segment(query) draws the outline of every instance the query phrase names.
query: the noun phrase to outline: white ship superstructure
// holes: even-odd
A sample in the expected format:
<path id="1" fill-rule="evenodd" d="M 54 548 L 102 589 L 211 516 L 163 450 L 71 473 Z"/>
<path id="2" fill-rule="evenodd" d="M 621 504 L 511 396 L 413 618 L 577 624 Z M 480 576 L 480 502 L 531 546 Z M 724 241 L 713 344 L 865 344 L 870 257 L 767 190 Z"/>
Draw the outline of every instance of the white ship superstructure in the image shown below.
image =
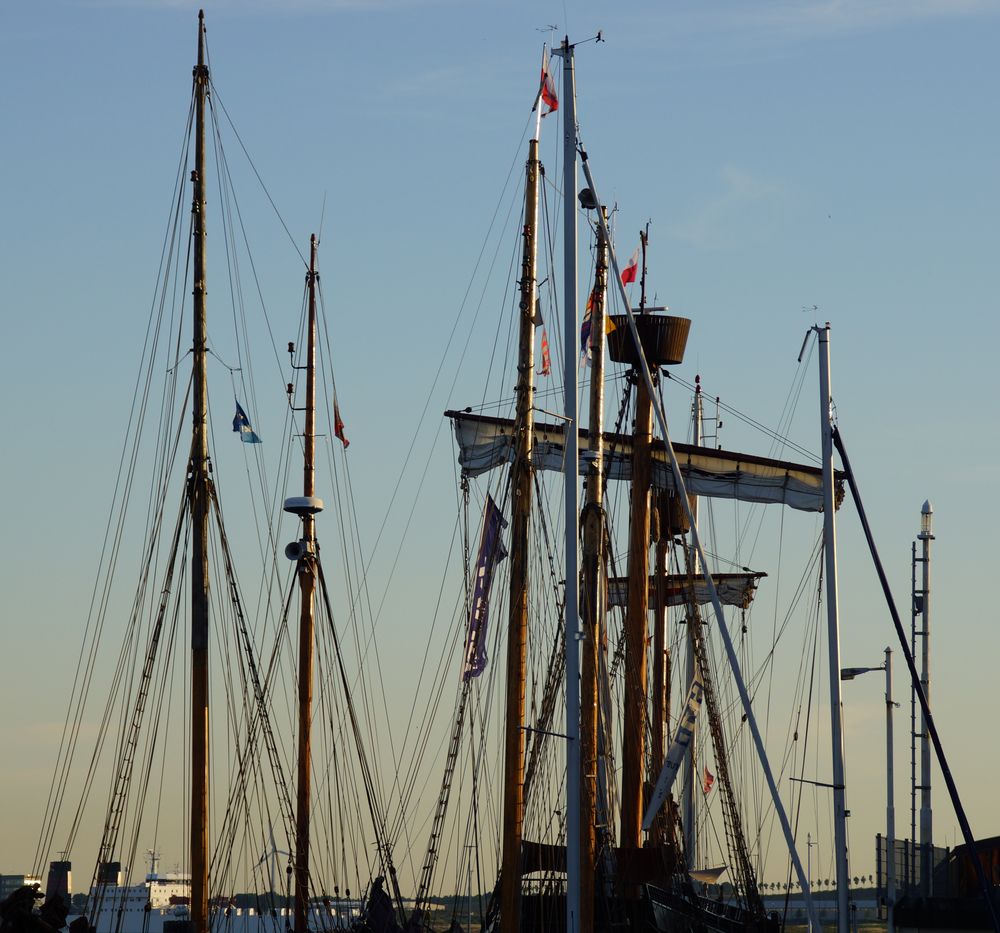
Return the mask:
<path id="1" fill-rule="evenodd" d="M 90 904 L 101 903 L 93 922 L 96 933 L 170 933 L 169 921 L 186 921 L 190 919 L 191 878 L 186 873 L 150 871 L 143 882 L 133 885 L 122 885 L 120 871 L 106 876 L 105 883 L 93 886 L 90 891 Z M 291 928 L 293 911 L 285 908 L 265 909 L 243 908 L 227 903 L 211 903 L 210 908 L 212 931 L 239 933 L 277 933 Z M 325 897 L 320 903 L 311 904 L 309 915 L 309 928 L 315 930 L 346 930 L 360 918 L 362 905 L 359 901 Z M 67 917 L 67 925 L 75 920 L 77 914 Z"/>

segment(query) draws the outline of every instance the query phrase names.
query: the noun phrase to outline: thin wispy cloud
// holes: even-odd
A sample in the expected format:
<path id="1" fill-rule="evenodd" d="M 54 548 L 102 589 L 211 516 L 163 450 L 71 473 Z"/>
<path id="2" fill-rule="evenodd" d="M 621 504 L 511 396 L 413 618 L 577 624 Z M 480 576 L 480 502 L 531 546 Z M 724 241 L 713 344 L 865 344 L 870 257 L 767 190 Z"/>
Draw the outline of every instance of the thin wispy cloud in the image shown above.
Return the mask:
<path id="1" fill-rule="evenodd" d="M 741 0 L 723 0 L 709 4 L 687 0 L 645 9 L 628 8 L 608 33 L 609 41 L 625 36 L 638 47 L 657 51 L 657 68 L 667 64 L 678 67 L 714 60 L 743 63 L 769 59 L 801 44 L 831 40 L 937 22 L 1000 18 L 1000 0 L 760 0 L 751 4 Z"/>
<path id="2" fill-rule="evenodd" d="M 769 210 L 788 199 L 784 186 L 738 167 L 729 165 L 721 169 L 719 193 L 701 206 L 694 215 L 671 226 L 671 234 L 701 249 L 722 249 L 740 241 L 745 234 L 747 223 L 752 222 L 759 228 L 761 219 L 767 216 Z"/>
<path id="3" fill-rule="evenodd" d="M 820 0 L 816 2 L 790 2 L 782 1 L 753 5 L 752 9 L 743 6 L 731 8 L 725 19 L 729 28 L 749 28 L 769 33 L 783 40 L 806 39 L 870 31 L 924 20 L 965 18 L 1000 13 L 1000 2 L 996 0 Z"/>
<path id="4" fill-rule="evenodd" d="M 130 10 L 186 10 L 195 11 L 204 7 L 208 13 L 217 12 L 230 15 L 236 12 L 254 14 L 281 13 L 286 14 L 333 14 L 355 12 L 388 12 L 434 6 L 443 6 L 458 2 L 458 0 L 81 0 L 80 6 L 100 8 L 126 8 Z"/>

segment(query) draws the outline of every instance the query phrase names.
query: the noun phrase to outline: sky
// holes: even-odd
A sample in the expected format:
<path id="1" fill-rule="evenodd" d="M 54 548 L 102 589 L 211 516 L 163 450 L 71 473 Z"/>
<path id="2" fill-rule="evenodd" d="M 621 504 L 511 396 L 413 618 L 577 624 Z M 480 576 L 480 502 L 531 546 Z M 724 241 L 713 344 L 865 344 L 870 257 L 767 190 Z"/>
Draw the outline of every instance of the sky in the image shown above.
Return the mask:
<path id="1" fill-rule="evenodd" d="M 510 172 L 520 169 L 541 45 L 552 36 L 582 40 L 602 30 L 604 43 L 581 45 L 577 59 L 580 130 L 605 201 L 615 203 L 620 252 L 627 256 L 648 219 L 657 298 L 695 322 L 682 376 L 767 424 L 777 424 L 807 327 L 830 321 L 834 395 L 839 419 L 904 620 L 908 618 L 911 543 L 925 498 L 935 506 L 933 704 L 950 763 L 977 836 L 1000 834 L 992 788 L 1000 753 L 986 734 L 1000 637 L 988 591 L 1000 507 L 993 492 L 1000 452 L 998 425 L 996 228 L 1000 134 L 995 116 L 1000 3 L 988 0 L 559 3 L 291 0 L 205 3 L 214 83 L 296 246 L 250 178 L 246 221 L 266 230 L 254 241 L 261 287 L 274 314 L 287 316 L 275 340 L 293 339 L 305 244 L 322 219 L 324 298 L 334 321 L 335 373 L 368 549 L 400 471 L 414 496 L 423 461 L 448 464 L 447 442 L 407 450 L 426 405 L 422 437 L 434 438 L 439 410 L 478 402 L 494 322 L 470 317 L 480 288 L 473 272 Z M 0 546 L 1 663 L 0 872 L 24 871 L 34 848 L 107 513 L 155 278 L 187 110 L 197 5 L 180 0 L 43 0 L 0 9 L 0 71 L 4 133 L 0 377 L 5 445 L 0 481 L 7 499 Z M 844 686 L 852 847 L 861 870 L 874 871 L 871 838 L 884 824 L 881 679 L 871 675 Z M 841 511 L 842 657 L 845 665 L 877 665 L 892 633 L 851 507 Z M 440 568 L 430 560 L 437 542 L 431 530 L 388 582 L 386 664 L 400 679 L 389 700 L 408 706 L 405 606 L 432 597 Z M 454 471 L 444 467 L 420 488 L 417 524 L 454 515 Z M 264 439 L 279 431 L 283 381 L 263 346 L 257 358 L 274 400 L 253 413 Z M 897 717 L 897 826 L 908 826 L 908 702 Z M 817 450 L 815 373 L 809 372 L 795 429 L 796 442 Z M 934 827 L 940 844 L 955 844 L 958 826 L 937 780 Z M 393 550 L 382 542 L 373 566 L 389 580 Z M 216 418 L 223 426 L 231 403 L 220 389 Z M 434 375 L 448 352 L 467 359 Z M 725 447 L 744 440 L 735 424 Z M 218 331 L 220 357 L 233 347 Z"/>

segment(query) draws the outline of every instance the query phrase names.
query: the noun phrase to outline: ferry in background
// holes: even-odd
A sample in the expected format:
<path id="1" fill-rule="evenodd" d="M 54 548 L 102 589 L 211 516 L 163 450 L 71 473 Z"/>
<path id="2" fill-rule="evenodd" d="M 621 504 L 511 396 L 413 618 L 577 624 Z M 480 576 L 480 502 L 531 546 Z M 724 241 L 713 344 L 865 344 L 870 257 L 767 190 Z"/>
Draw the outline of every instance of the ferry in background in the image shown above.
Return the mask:
<path id="1" fill-rule="evenodd" d="M 120 862 L 105 863 L 101 868 L 97 883 L 90 888 L 88 904 L 99 899 L 100 905 L 93 922 L 97 933 L 182 933 L 190 920 L 191 879 L 189 874 L 157 871 L 158 856 L 150 852 L 150 870 L 142 883 L 124 885 Z M 236 933 L 277 933 L 291 928 L 294 911 L 285 907 L 267 908 L 268 897 L 263 895 L 258 908 L 237 906 L 231 899 L 217 898 L 210 903 L 210 922 L 212 930 Z M 348 930 L 360 920 L 363 906 L 359 900 L 325 897 L 310 906 L 310 928 L 326 930 Z M 61 894 L 69 901 L 71 893 L 70 862 L 52 862 L 45 893 L 47 898 L 53 893 Z M 83 913 L 73 910 L 66 919 L 67 927 L 80 917 L 88 917 L 89 907 Z"/>

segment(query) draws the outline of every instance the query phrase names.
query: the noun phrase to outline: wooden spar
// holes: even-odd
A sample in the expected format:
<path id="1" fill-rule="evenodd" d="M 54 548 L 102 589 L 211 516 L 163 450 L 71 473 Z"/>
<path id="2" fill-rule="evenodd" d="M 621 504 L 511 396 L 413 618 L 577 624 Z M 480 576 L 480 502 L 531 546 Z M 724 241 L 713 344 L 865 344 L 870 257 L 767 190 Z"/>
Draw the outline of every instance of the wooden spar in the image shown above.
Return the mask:
<path id="1" fill-rule="evenodd" d="M 314 599 L 316 579 L 315 548 L 315 516 L 306 510 L 302 515 L 302 548 L 297 567 L 301 598 L 299 637 L 297 791 L 294 902 L 294 930 L 298 933 L 306 933 L 308 920 L 309 878 L 311 721 L 312 711 L 314 633 Z M 311 238 L 310 264 L 307 276 L 308 302 L 306 384 L 303 495 L 308 498 L 315 496 L 315 407 L 316 327 L 317 238 L 314 233 Z"/>
<path id="2" fill-rule="evenodd" d="M 666 635 L 667 615 L 667 602 L 666 583 L 669 552 L 669 519 L 664 501 L 666 497 L 661 496 L 657 510 L 654 576 L 656 596 L 654 610 L 652 649 L 652 681 L 650 768 L 651 775 L 658 775 L 663 764 L 665 731 L 669 716 L 669 660 Z M 658 833 L 663 830 L 662 818 L 656 825 Z"/>
<path id="3" fill-rule="evenodd" d="M 688 869 L 695 869 L 698 865 L 697 812 L 696 814 L 698 778 L 694 751 L 696 742 L 693 737 L 682 766 L 683 770 L 681 816 Z M 685 672 L 685 685 L 690 685 L 695 675 L 695 652 L 692 638 L 701 622 L 700 614 L 689 612 L 688 621 Z M 700 375 L 696 375 L 695 396 L 692 411 L 692 443 L 699 446 L 702 440 L 703 398 L 700 381 Z M 701 573 L 697 549 L 689 547 L 689 558 L 694 576 Z M 698 497 L 691 494 L 688 498 L 690 515 L 696 526 L 698 519 Z M 698 727 L 697 721 L 692 727 L 696 738 Z"/>
<path id="4" fill-rule="evenodd" d="M 622 848 L 637 848 L 641 845 L 644 769 L 645 760 L 644 749 L 646 714 L 646 647 L 648 604 L 651 458 L 653 405 L 646 383 L 632 374 L 637 384 L 633 450 L 629 560 L 629 592 L 625 626 L 625 656 L 622 761 L 621 842 Z M 644 254 L 648 236 L 643 231 L 641 239 Z M 645 293 L 645 259 L 643 259 L 643 297 Z"/>
<path id="5" fill-rule="evenodd" d="M 532 483 L 531 452 L 533 433 L 534 366 L 534 334 L 536 311 L 536 227 L 539 169 L 537 137 L 530 141 L 526 170 L 523 252 L 520 285 L 520 323 L 516 406 L 516 454 L 512 466 L 512 507 L 510 553 L 510 584 L 505 729 L 505 742 L 500 915 L 502 933 L 517 933 L 520 923 L 521 875 L 520 871 L 523 817 L 525 687 L 528 599 L 528 549 Z"/>
<path id="6" fill-rule="evenodd" d="M 603 472 L 602 468 L 606 302 L 607 280 L 607 243 L 599 226 L 591 319 L 591 370 L 588 449 L 591 457 L 585 484 L 585 502 L 583 512 L 583 543 L 581 605 L 581 621 L 583 630 L 581 680 L 581 761 L 583 772 L 581 787 L 581 879 L 580 932 L 588 933 L 594 928 L 598 746 L 598 689 L 599 653 L 604 641 L 604 549 Z"/>
<path id="7" fill-rule="evenodd" d="M 204 45 L 204 12 L 199 10 L 197 65 L 194 70 L 195 116 L 195 168 L 192 173 L 193 191 L 192 216 L 193 260 L 193 434 L 188 486 L 192 541 L 191 622 L 192 675 L 191 698 L 191 813 L 190 836 L 191 882 L 191 915 L 194 933 L 208 933 L 208 745 L 209 693 L 208 660 L 209 610 L 208 521 L 210 499 L 207 432 L 206 339 L 207 331 L 206 319 L 205 140 L 205 105 L 209 81 Z"/>

